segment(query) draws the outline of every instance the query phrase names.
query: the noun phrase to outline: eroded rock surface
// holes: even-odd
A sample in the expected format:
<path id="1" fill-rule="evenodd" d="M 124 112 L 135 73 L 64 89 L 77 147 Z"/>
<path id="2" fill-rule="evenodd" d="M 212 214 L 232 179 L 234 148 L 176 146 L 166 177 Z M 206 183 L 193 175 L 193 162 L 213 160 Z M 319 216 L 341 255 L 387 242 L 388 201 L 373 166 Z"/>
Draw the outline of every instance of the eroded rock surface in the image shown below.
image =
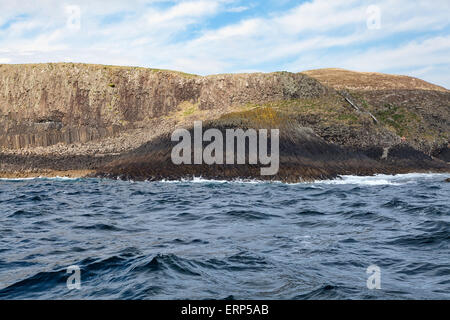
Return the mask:
<path id="1" fill-rule="evenodd" d="M 71 171 L 100 176 L 152 179 L 198 175 L 221 178 L 253 177 L 259 169 L 253 166 L 184 166 L 173 167 L 168 156 L 172 145 L 168 139 L 175 127 L 191 128 L 194 120 L 202 120 L 212 127 L 255 128 L 281 128 L 281 167 L 277 179 L 291 181 L 300 179 L 331 178 L 341 174 L 361 174 L 431 171 L 447 172 L 450 128 L 450 92 L 446 89 L 414 78 L 373 73 L 359 73 L 336 69 L 313 70 L 303 73 L 291 73 L 287 72 L 215 75 L 203 77 L 179 72 L 141 68 L 64 63 L 59 64 L 0 65 L 0 176 L 38 175 L 42 173 Z M 314 137 L 300 133 L 313 132 Z"/>

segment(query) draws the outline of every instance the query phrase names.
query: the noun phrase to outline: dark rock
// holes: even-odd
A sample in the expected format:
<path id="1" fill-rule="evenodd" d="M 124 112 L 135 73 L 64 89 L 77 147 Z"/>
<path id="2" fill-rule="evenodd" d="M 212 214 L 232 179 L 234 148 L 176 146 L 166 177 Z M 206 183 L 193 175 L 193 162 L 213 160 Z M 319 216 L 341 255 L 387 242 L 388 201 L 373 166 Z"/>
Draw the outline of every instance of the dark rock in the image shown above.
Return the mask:
<path id="1" fill-rule="evenodd" d="M 449 162 L 450 162 L 450 148 L 447 146 L 440 148 L 436 150 L 433 152 L 433 156 L 444 161 Z"/>

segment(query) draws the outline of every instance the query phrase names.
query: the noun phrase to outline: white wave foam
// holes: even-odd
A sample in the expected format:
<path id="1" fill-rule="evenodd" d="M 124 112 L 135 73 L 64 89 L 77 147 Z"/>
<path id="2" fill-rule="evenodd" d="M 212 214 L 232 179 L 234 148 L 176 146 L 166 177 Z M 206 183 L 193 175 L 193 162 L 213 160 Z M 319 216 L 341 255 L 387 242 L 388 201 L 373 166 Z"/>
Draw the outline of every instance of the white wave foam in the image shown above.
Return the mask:
<path id="1" fill-rule="evenodd" d="M 389 185 L 398 186 L 425 180 L 445 180 L 450 175 L 439 173 L 409 173 L 407 174 L 401 174 L 393 175 L 379 174 L 372 176 L 365 176 L 343 175 L 340 179 L 328 180 L 317 180 L 313 182 L 308 182 L 290 183 L 287 185 L 309 185 L 313 187 L 321 188 L 319 184 L 344 185 L 348 184 L 353 185 L 363 185 L 372 186 Z M 200 177 L 193 177 L 192 179 L 170 180 L 165 180 L 159 181 L 165 183 L 213 183 L 222 184 L 227 183 L 234 184 L 232 183 L 255 184 L 273 183 L 282 184 L 284 183 L 281 181 L 267 181 L 254 179 L 252 180 L 237 179 L 233 180 L 221 180 L 207 179 Z"/>
<path id="2" fill-rule="evenodd" d="M 392 185 L 397 186 L 411 183 L 415 183 L 419 181 L 428 180 L 443 180 L 447 178 L 449 174 L 431 173 L 410 173 L 406 174 L 388 175 L 383 174 L 379 174 L 372 176 L 361 176 L 345 175 L 341 176 L 341 179 L 329 180 L 315 181 L 314 184 L 337 184 L 335 185 L 344 184 L 367 185 L 371 186 L 386 185 Z"/>
<path id="3" fill-rule="evenodd" d="M 59 177 L 61 176 L 52 177 L 38 176 L 40 177 L 35 177 L 17 178 L 0 178 L 0 181 L 20 181 L 39 180 L 56 180 L 60 181 L 69 180 L 76 180 L 81 178 Z"/>
<path id="4" fill-rule="evenodd" d="M 444 180 L 449 177 L 449 174 L 441 173 L 409 173 L 407 174 L 387 175 L 383 174 L 379 174 L 372 176 L 361 176 L 345 175 L 341 176 L 341 179 L 327 180 L 317 180 L 313 182 L 308 182 L 292 183 L 288 185 L 303 185 L 308 184 L 313 187 L 322 184 L 333 184 L 337 185 L 348 184 L 373 186 L 384 185 L 402 185 L 419 181 L 428 180 Z M 269 181 L 253 179 L 253 180 L 244 179 L 226 180 L 220 180 L 208 179 L 200 177 L 193 177 L 192 179 L 170 180 L 164 180 L 158 181 L 164 183 L 213 183 L 222 184 L 226 183 L 251 184 L 261 184 L 274 183 L 281 184 L 284 182 L 278 181 Z M 0 178 L 0 181 L 18 181 L 41 180 L 72 181 L 84 178 L 74 178 L 57 176 L 55 177 L 50 177 L 40 176 L 38 177 L 16 178 Z"/>
<path id="5" fill-rule="evenodd" d="M 219 184 L 228 183 L 239 183 L 250 184 L 271 183 L 282 183 L 278 181 L 267 181 L 254 179 L 250 180 L 245 179 L 226 180 L 222 180 L 208 179 L 200 177 L 194 177 L 191 179 L 169 180 L 162 180 L 159 182 L 168 183 L 215 183 Z"/>
<path id="6" fill-rule="evenodd" d="M 0 178 L 0 181 L 22 181 L 31 180 L 40 179 L 37 177 L 31 177 L 29 178 Z"/>

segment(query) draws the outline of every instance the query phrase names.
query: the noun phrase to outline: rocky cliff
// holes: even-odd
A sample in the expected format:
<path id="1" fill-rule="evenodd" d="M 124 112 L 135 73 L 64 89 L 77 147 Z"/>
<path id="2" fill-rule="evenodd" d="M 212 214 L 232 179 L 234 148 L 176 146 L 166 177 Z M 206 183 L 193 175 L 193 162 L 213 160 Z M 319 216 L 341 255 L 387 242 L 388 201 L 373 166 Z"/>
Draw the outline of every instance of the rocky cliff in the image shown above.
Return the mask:
<path id="1" fill-rule="evenodd" d="M 89 141 L 115 135 L 116 133 L 145 126 L 149 121 L 165 116 L 186 106 L 201 110 L 225 110 L 232 106 L 297 98 L 312 97 L 322 94 L 325 89 L 314 80 L 301 74 L 276 73 L 264 74 L 223 75 L 203 77 L 175 72 L 151 69 L 75 64 L 63 64 L 9 65 L 0 65 L 0 95 L 1 147 L 16 149 L 53 145 L 61 142 L 67 144 Z"/>
<path id="2" fill-rule="evenodd" d="M 75 175 L 86 174 L 115 177 L 160 179 L 169 176 L 176 178 L 191 175 L 232 178 L 254 176 L 254 167 L 172 167 L 168 155 L 172 145 L 168 135 L 177 127 L 190 128 L 194 120 L 204 120 L 207 126 L 220 128 L 241 127 L 280 128 L 282 165 L 277 179 L 286 180 L 333 177 L 345 173 L 368 174 L 379 172 L 404 172 L 421 170 L 448 171 L 448 151 L 450 120 L 450 92 L 446 89 L 409 77 L 359 73 L 334 69 L 316 70 L 300 73 L 288 72 L 216 75 L 203 77 L 171 71 L 140 68 L 77 64 L 0 65 L 0 176 L 19 176 L 71 172 L 79 170 Z"/>
<path id="3" fill-rule="evenodd" d="M 442 87 L 412 77 L 365 72 L 355 72 L 339 69 L 322 69 L 308 71 L 303 73 L 318 80 L 323 84 L 349 96 L 363 111 L 370 112 L 379 120 L 382 125 L 390 130 L 400 137 L 404 137 L 411 146 L 427 154 L 445 158 L 446 162 L 450 160 L 444 153 L 448 150 L 448 142 L 450 138 L 450 91 Z"/>

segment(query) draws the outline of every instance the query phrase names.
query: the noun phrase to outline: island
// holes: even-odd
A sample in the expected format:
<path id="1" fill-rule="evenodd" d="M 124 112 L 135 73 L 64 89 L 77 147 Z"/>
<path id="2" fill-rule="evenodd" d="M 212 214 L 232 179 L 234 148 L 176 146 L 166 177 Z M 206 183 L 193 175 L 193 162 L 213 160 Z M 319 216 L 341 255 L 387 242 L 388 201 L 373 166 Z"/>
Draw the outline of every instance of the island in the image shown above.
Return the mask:
<path id="1" fill-rule="evenodd" d="M 292 182 L 332 179 L 345 175 L 393 174 L 415 172 L 450 172 L 450 90 L 413 77 L 367 72 L 357 72 L 340 69 L 321 69 L 295 73 L 285 72 L 211 75 L 201 76 L 174 71 L 144 68 L 68 63 L 19 64 L 0 64 L 0 178 L 51 177 L 96 177 L 131 180 L 175 180 L 202 177 L 206 179 L 251 179 Z M 222 132 L 231 129 L 279 130 L 279 170 L 274 175 L 261 175 L 262 163 L 231 164 L 174 164 L 170 156 L 176 143 L 172 138 L 173 131 L 182 128 L 193 133 L 195 121 L 202 121 L 203 130 L 216 129 Z"/>

